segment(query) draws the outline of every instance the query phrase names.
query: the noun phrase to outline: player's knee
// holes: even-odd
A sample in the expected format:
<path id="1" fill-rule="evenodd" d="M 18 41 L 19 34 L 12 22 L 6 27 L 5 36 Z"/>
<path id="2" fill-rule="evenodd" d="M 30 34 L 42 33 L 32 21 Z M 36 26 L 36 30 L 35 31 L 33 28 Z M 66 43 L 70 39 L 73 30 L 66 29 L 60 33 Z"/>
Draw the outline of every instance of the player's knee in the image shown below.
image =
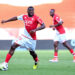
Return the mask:
<path id="1" fill-rule="evenodd" d="M 63 42 L 64 47 L 66 45 L 68 44 L 65 42 Z"/>
<path id="2" fill-rule="evenodd" d="M 12 51 L 13 50 L 14 50 L 19 46 L 21 46 L 15 43 L 11 46 Z"/>
<path id="3" fill-rule="evenodd" d="M 14 45 L 12 45 L 11 48 L 13 50 L 17 47 Z"/>
<path id="4" fill-rule="evenodd" d="M 36 53 L 34 51 L 30 51 L 30 55 L 34 55 Z"/>
<path id="5" fill-rule="evenodd" d="M 9 54 L 13 55 L 16 47 L 13 45 L 12 45 L 10 49 Z"/>
<path id="6" fill-rule="evenodd" d="M 34 51 L 30 51 L 30 55 L 34 57 L 32 58 L 36 58 L 37 56 L 37 55 Z"/>

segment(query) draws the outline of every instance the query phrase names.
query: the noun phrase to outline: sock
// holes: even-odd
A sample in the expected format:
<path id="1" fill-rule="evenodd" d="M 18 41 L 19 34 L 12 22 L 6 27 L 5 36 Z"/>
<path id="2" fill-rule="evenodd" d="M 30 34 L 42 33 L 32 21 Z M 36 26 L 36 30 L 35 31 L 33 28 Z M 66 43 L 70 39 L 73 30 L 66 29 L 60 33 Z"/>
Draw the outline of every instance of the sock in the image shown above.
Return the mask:
<path id="1" fill-rule="evenodd" d="M 38 57 L 36 57 L 35 60 L 35 62 L 38 62 Z"/>
<path id="2" fill-rule="evenodd" d="M 57 58 L 58 56 L 58 52 L 54 52 L 54 57 Z"/>
<path id="3" fill-rule="evenodd" d="M 37 57 L 33 60 L 35 60 L 35 65 L 37 65 L 38 59 L 38 57 Z"/>
<path id="4" fill-rule="evenodd" d="M 70 51 L 71 54 L 75 55 L 74 50 L 72 48 Z"/>
<path id="5" fill-rule="evenodd" d="M 8 63 L 12 56 L 8 53 L 6 57 L 5 62 Z"/>

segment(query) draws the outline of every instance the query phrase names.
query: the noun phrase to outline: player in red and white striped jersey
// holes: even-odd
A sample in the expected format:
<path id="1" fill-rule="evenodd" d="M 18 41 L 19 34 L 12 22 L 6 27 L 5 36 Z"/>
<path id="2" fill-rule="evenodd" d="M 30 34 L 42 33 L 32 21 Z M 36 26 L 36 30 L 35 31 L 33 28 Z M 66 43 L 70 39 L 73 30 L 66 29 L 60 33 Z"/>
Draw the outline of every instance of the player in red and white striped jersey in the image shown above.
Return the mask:
<path id="1" fill-rule="evenodd" d="M 33 58 L 35 62 L 35 66 L 34 64 L 33 69 L 36 69 L 37 68 L 38 58 L 38 57 L 34 50 L 35 50 L 36 44 L 36 31 L 40 30 L 45 28 L 45 24 L 44 23 L 39 17 L 34 14 L 34 9 L 32 6 L 28 7 L 27 11 L 27 15 L 22 15 L 15 17 L 12 18 L 7 20 L 4 20 L 1 22 L 2 24 L 7 22 L 19 20 L 23 20 L 24 22 L 24 29 L 25 27 L 24 32 L 18 39 L 15 40 L 11 46 L 11 47 L 8 54 L 7 55 L 5 61 L 0 67 L 1 70 L 7 70 L 8 68 L 8 63 L 14 53 L 15 49 L 20 46 L 24 46 L 29 50 L 30 54 Z M 37 28 L 38 24 L 42 25 L 39 27 L 38 26 Z"/>

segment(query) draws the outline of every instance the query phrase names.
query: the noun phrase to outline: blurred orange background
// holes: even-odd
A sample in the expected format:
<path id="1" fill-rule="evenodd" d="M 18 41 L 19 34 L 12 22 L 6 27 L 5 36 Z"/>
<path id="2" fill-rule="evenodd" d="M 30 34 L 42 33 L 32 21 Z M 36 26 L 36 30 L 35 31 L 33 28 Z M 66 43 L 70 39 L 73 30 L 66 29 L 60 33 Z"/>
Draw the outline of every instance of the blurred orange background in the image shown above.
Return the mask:
<path id="1" fill-rule="evenodd" d="M 56 13 L 63 19 L 64 23 L 64 27 L 71 28 L 75 28 L 75 0 L 63 0 L 63 2 L 58 4 L 41 4 L 43 5 L 34 6 L 35 10 L 35 14 L 41 17 L 44 22 L 46 25 L 47 28 L 51 23 L 52 25 L 52 19 L 49 15 L 49 10 L 52 8 L 56 9 Z M 23 14 L 26 14 L 27 8 L 27 7 L 14 6 L 5 4 L 0 4 L 0 22 L 2 20 L 9 19 L 9 18 Z M 3 25 L 0 23 L 0 28 L 19 28 L 24 27 L 24 26 L 23 22 L 19 21 L 17 21 L 13 22 L 7 23 Z"/>
<path id="2" fill-rule="evenodd" d="M 30 3 L 30 1 L 30 0 L 24 0 L 20 1 L 23 3 L 18 2 L 17 1 L 19 0 L 10 0 L 12 1 L 6 0 L 2 0 L 3 2 L 4 3 L 0 3 L 0 22 L 3 20 L 6 20 L 12 17 L 21 15 L 22 14 L 27 14 L 27 8 L 29 7 L 26 7 L 29 6 L 31 4 L 34 5 L 35 11 L 35 14 L 39 16 L 44 22 L 46 26 L 46 29 L 42 30 L 37 32 L 37 39 L 52 39 L 54 38 L 54 34 L 53 30 L 52 30 L 49 28 L 48 27 L 53 24 L 53 21 L 49 14 L 50 9 L 52 9 L 52 8 L 56 10 L 56 14 L 57 14 L 63 19 L 64 23 L 65 24 L 63 24 L 65 28 L 68 33 L 67 35 L 68 39 L 75 39 L 75 34 L 74 36 L 75 32 L 75 0 L 45 0 L 47 1 L 43 0 L 38 0 L 38 4 L 37 2 L 35 2 L 32 0 L 31 1 L 32 3 Z M 23 33 L 24 25 L 22 21 L 13 21 L 15 22 L 11 22 L 3 24 L 0 23 L 0 36 L 0 40 L 11 40 L 16 38 L 20 35 L 19 34 Z M 24 6 L 16 5 L 18 4 L 17 3 L 21 4 L 25 4 L 21 1 L 23 1 L 27 4 L 26 2 L 24 1 L 29 1 L 28 5 L 27 6 L 26 5 Z M 17 4 L 15 5 L 10 4 L 10 2 L 12 3 L 13 1 L 13 4 Z M 49 2 L 51 1 L 55 2 L 53 3 Z M 34 4 L 33 3 L 34 2 Z"/>

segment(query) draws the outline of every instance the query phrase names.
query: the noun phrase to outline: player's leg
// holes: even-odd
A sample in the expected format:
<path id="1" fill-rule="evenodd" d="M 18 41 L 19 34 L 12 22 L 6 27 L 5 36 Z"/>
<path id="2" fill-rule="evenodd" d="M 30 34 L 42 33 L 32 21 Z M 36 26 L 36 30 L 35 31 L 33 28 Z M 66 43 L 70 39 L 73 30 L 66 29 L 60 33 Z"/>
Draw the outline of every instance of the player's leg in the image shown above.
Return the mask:
<path id="1" fill-rule="evenodd" d="M 29 51 L 31 56 L 32 56 L 35 63 L 33 67 L 33 69 L 37 69 L 38 63 L 38 57 L 36 53 L 34 52 L 36 51 L 31 50 Z"/>
<path id="2" fill-rule="evenodd" d="M 33 58 L 35 62 L 35 65 L 37 65 L 38 61 L 38 57 L 36 53 L 34 52 L 36 51 L 31 51 L 30 49 L 29 53 L 30 51 L 30 54 Z"/>
<path id="3" fill-rule="evenodd" d="M 62 43 L 63 45 L 64 46 L 69 50 L 71 54 L 74 54 L 74 52 L 72 48 L 71 48 L 67 42 L 68 41 L 66 41 Z"/>
<path id="4" fill-rule="evenodd" d="M 73 49 L 69 46 L 67 42 L 66 35 L 65 34 L 61 34 L 60 37 L 60 41 L 63 45 L 64 46 L 69 50 L 72 55 L 73 53 L 74 59 L 74 63 L 75 61 L 75 54 Z"/>
<path id="5" fill-rule="evenodd" d="M 11 47 L 6 57 L 5 61 L 7 64 L 13 55 L 15 50 L 18 46 L 21 46 L 19 44 L 15 43 L 11 46 Z"/>
<path id="6" fill-rule="evenodd" d="M 58 62 L 58 46 L 59 42 L 57 41 L 55 41 L 54 44 L 54 58 L 51 60 L 48 61 L 54 62 Z"/>
<path id="7" fill-rule="evenodd" d="M 28 47 L 31 57 L 32 56 L 35 63 L 34 64 L 33 69 L 37 69 L 38 63 L 38 57 L 36 53 L 35 52 L 36 44 L 36 40 L 29 40 L 30 43 L 28 45 L 29 49 Z"/>
<path id="8" fill-rule="evenodd" d="M 0 65 L 0 69 L 5 71 L 6 70 L 8 69 L 8 63 L 12 56 L 13 56 L 15 49 L 19 46 L 21 46 L 15 43 L 11 46 L 11 47 L 6 57 L 5 62 L 4 62 Z"/>
<path id="9" fill-rule="evenodd" d="M 67 41 L 65 41 L 64 43 L 63 41 L 63 46 L 65 46 L 70 52 L 74 57 L 73 60 L 75 63 L 75 54 L 73 49 L 68 45 Z"/>
<path id="10" fill-rule="evenodd" d="M 57 41 L 55 42 L 54 43 L 54 58 L 57 58 L 58 56 L 58 46 L 59 42 Z"/>

